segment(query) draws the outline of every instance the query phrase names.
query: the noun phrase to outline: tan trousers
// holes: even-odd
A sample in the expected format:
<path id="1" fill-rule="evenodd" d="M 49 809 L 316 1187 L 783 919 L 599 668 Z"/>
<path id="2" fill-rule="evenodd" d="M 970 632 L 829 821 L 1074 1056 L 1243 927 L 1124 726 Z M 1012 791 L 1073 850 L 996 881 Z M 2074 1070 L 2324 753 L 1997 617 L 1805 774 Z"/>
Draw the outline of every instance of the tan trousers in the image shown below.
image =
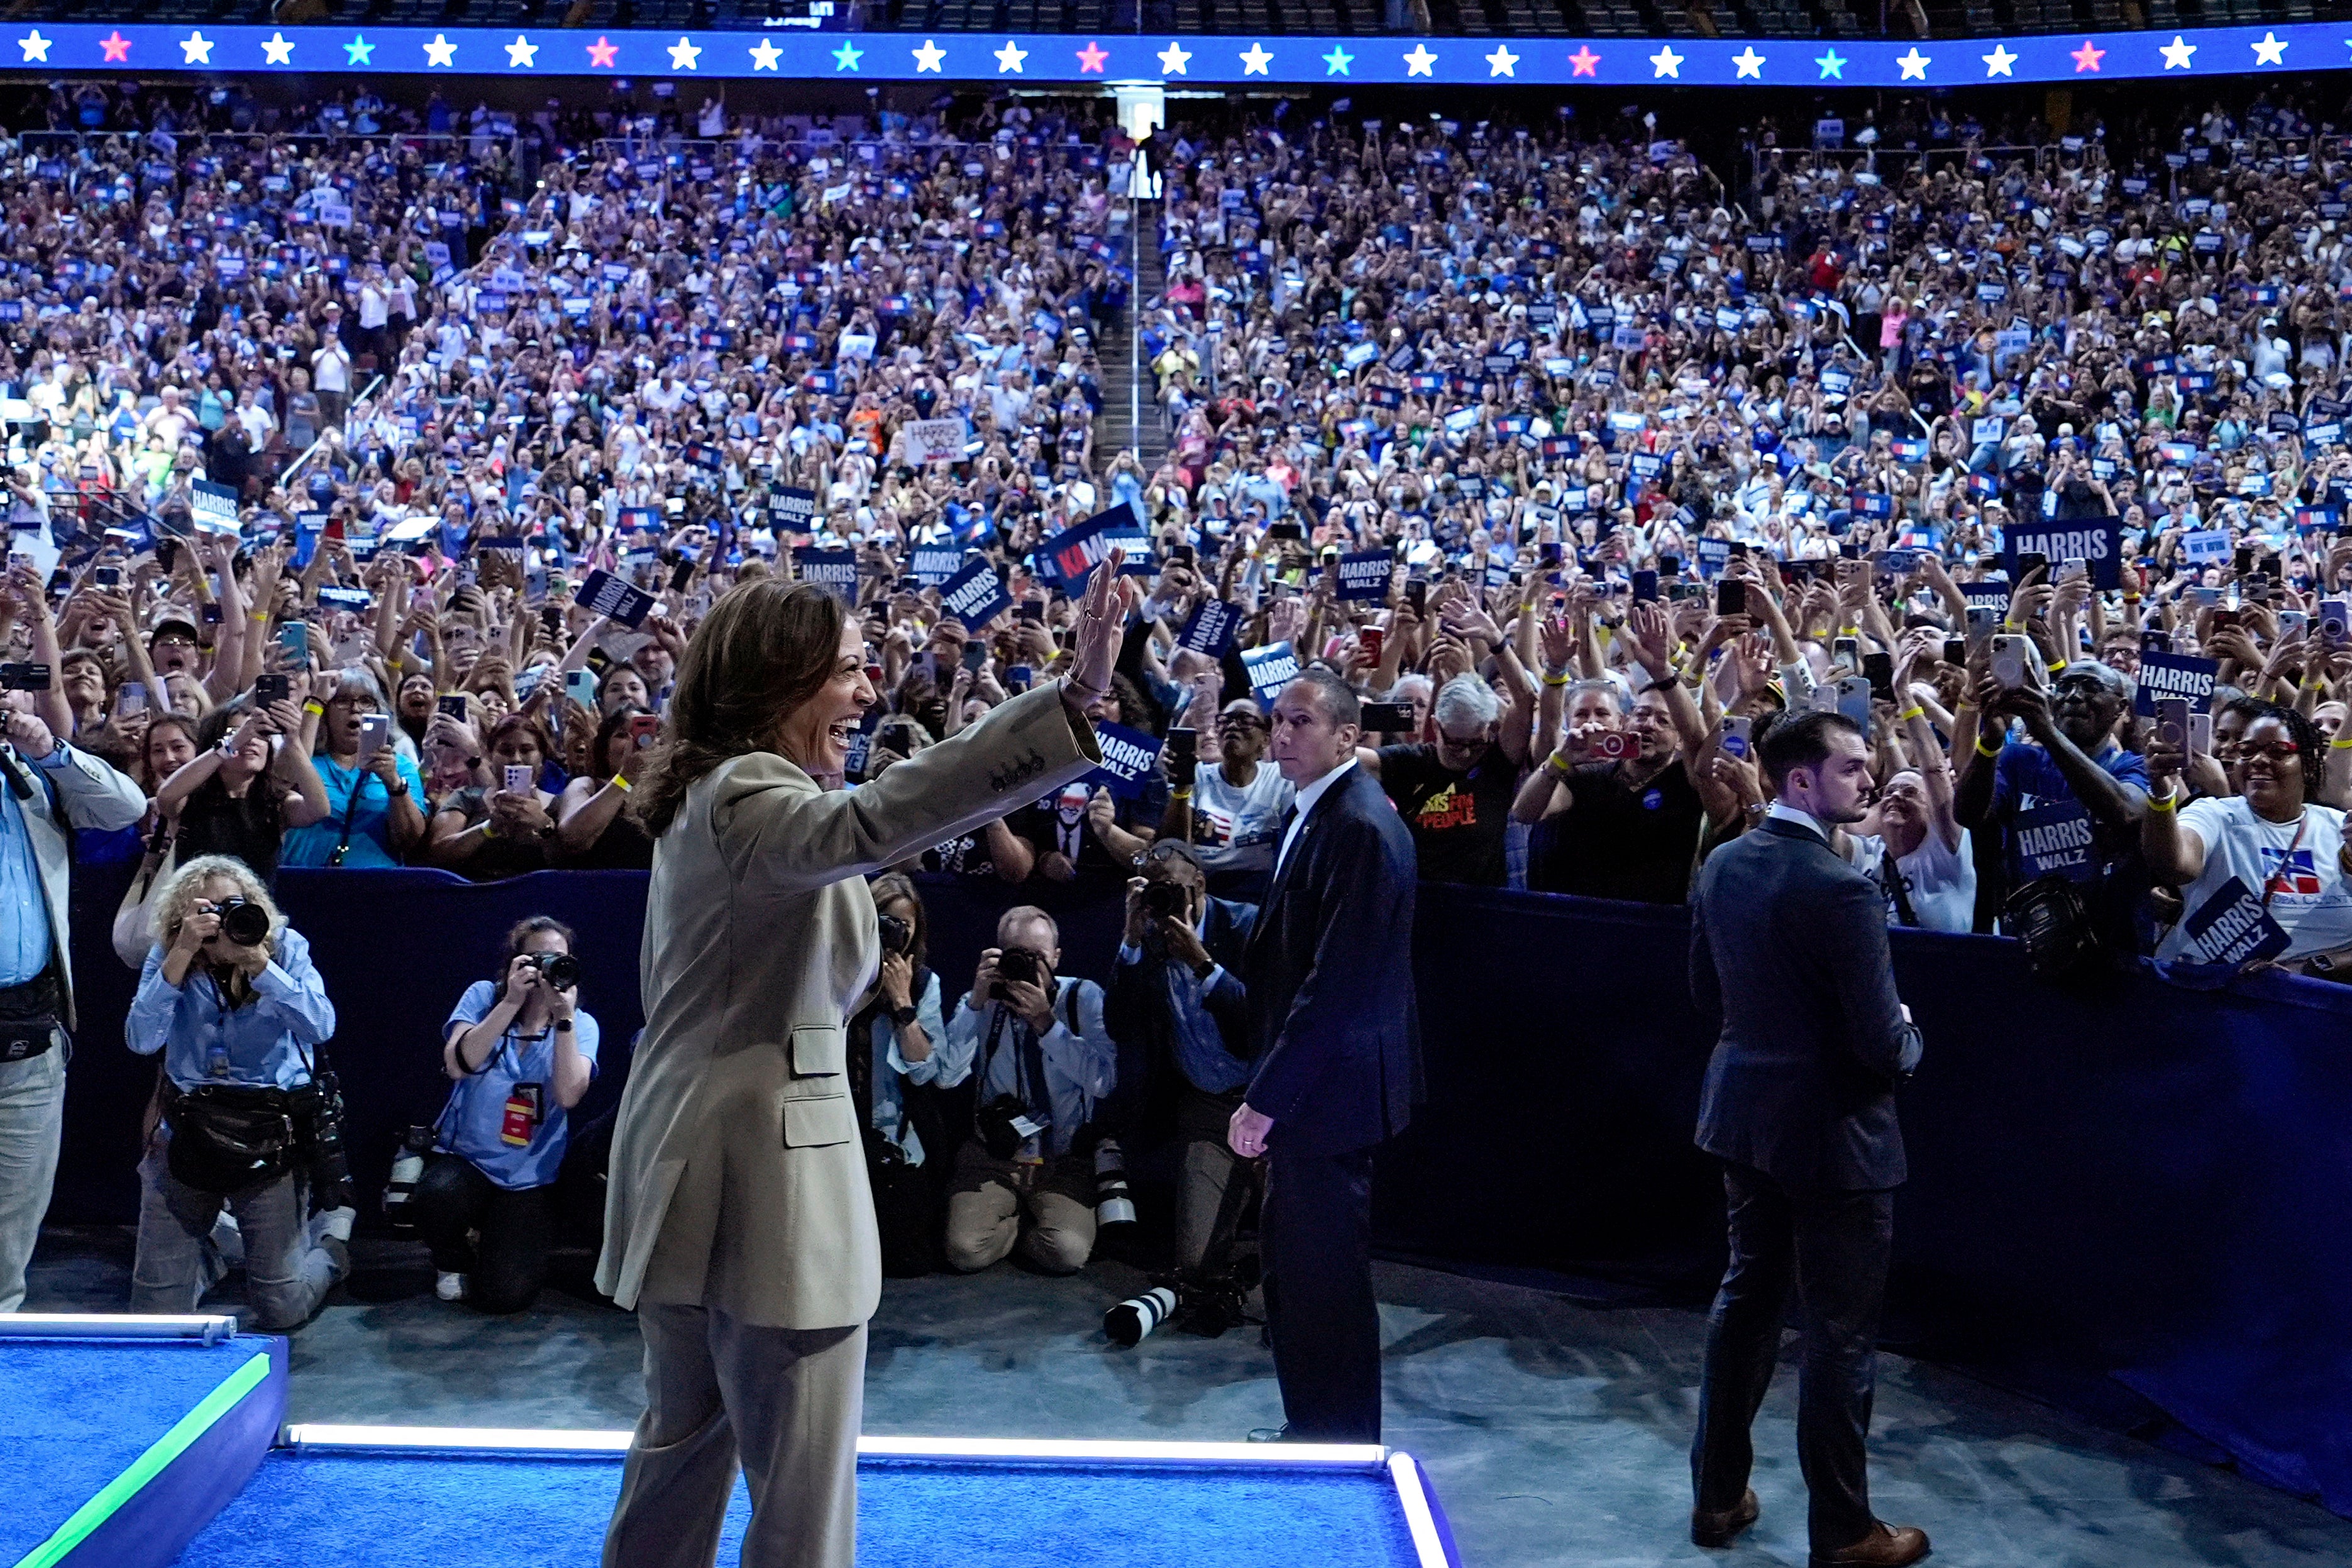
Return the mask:
<path id="1" fill-rule="evenodd" d="M 742 1547 L 741 1568 L 849 1568 L 856 1559 L 856 1446 L 861 1425 L 866 1326 L 798 1331 L 744 1324 L 711 1308 L 640 1302 L 637 1312 L 645 1344 L 646 1411 L 635 1431 L 603 1556 L 604 1568 L 712 1568 L 739 1463 L 748 1479 L 753 1516 Z"/>

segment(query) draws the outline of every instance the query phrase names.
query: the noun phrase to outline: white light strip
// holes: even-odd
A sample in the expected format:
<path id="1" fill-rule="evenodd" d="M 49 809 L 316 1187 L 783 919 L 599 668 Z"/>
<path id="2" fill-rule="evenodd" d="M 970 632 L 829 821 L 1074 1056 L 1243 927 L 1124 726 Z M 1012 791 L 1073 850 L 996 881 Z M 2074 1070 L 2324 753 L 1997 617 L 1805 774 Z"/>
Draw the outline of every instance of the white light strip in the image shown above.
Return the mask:
<path id="1" fill-rule="evenodd" d="M 1446 1552 L 1415 1461 L 1407 1452 L 1397 1451 L 1390 1455 L 1388 1464 L 1415 1549 L 1420 1568 L 1456 1568 Z"/>
<path id="2" fill-rule="evenodd" d="M 207 1344 L 218 1343 L 236 1335 L 239 1321 L 231 1315 L 58 1314 L 41 1313 L 0 1313 L 0 1337 L 78 1338 L 199 1339 Z"/>
<path id="3" fill-rule="evenodd" d="M 1249 1444 L 1245 1443 L 887 1436 L 861 1436 L 857 1451 L 865 1457 L 920 1459 L 1082 1460 L 1139 1464 L 1377 1470 L 1388 1452 L 1378 1445 Z M 517 1429 L 308 1424 L 289 1426 L 284 1441 L 301 1448 L 356 1448 L 478 1452 L 499 1451 L 615 1453 L 625 1451 L 632 1436 L 627 1430 Z"/>

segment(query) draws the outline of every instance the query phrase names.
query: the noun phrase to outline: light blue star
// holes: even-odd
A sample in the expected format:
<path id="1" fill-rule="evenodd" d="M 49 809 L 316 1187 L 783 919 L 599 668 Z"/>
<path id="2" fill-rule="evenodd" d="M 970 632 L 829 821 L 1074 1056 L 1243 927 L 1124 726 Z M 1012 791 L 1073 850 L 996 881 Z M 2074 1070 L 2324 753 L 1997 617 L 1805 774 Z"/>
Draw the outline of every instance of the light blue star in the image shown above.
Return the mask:
<path id="1" fill-rule="evenodd" d="M 1832 47 L 1822 57 L 1817 57 L 1815 62 L 1820 68 L 1820 79 L 1843 79 L 1842 73 L 1843 66 L 1850 62 L 1845 58 L 1838 57 Z"/>
<path id="2" fill-rule="evenodd" d="M 1336 43 L 1334 49 L 1322 58 L 1327 65 L 1327 76 L 1349 76 L 1353 57 L 1347 54 Z"/>
<path id="3" fill-rule="evenodd" d="M 837 70 L 858 71 L 862 52 L 851 43 L 845 41 L 841 47 L 833 52 Z"/>
<path id="4" fill-rule="evenodd" d="M 371 58 L 374 45 L 364 39 L 363 36 L 355 34 L 353 38 L 343 46 L 347 55 L 347 63 L 353 65 L 366 65 L 372 63 Z"/>

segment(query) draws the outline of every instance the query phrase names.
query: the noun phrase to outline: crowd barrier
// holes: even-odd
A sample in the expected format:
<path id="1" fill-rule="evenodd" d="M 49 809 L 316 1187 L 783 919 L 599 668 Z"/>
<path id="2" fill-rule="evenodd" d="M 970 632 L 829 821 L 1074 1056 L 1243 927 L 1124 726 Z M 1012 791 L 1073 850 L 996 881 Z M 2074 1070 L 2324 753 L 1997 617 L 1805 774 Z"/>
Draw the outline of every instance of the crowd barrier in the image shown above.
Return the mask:
<path id="1" fill-rule="evenodd" d="M 2126 1385 L 2268 1482 L 2352 1512 L 2352 990 L 2273 975 L 2207 993 L 2169 988 L 2142 970 L 2065 990 L 2033 980 L 2012 944 L 1988 938 L 1897 933 L 1897 977 L 1927 1038 L 1927 1060 L 1901 1102 L 1912 1177 L 1898 1197 L 1894 1319 L 1906 1346 L 1958 1361 L 2042 1367 L 2085 1390 Z M 1413 1127 L 1381 1157 L 1375 1237 L 1387 1252 L 1454 1263 L 1564 1269 L 1702 1288 L 1720 1262 L 1723 1226 L 1718 1177 L 1689 1141 L 1708 1042 L 1688 1002 L 1682 910 L 1424 885 L 1415 949 L 1430 1095 Z M 352 1163 L 370 1215 L 399 1128 L 433 1120 L 446 1093 L 437 1048 L 441 1025 L 467 982 L 488 975 L 507 925 L 528 913 L 553 913 L 580 931 L 583 1004 L 603 1024 L 604 1071 L 581 1112 L 591 1120 L 617 1099 L 638 1017 L 635 960 L 646 880 L 636 873 L 551 873 L 478 887 L 435 871 L 286 871 L 278 890 L 293 923 L 308 936 L 341 1017 L 332 1056 L 346 1089 Z M 123 1223 L 134 1219 L 136 1142 L 155 1070 L 123 1049 L 120 1028 L 134 983 L 106 935 L 127 871 L 91 868 L 78 880 L 73 934 L 83 1028 L 69 1079 L 66 1145 L 53 1221 Z M 928 879 L 931 960 L 951 1002 L 1014 893 L 992 879 Z M 1117 889 L 1056 889 L 1037 899 L 1062 921 L 1066 973 L 1105 975 L 1118 937 Z"/>

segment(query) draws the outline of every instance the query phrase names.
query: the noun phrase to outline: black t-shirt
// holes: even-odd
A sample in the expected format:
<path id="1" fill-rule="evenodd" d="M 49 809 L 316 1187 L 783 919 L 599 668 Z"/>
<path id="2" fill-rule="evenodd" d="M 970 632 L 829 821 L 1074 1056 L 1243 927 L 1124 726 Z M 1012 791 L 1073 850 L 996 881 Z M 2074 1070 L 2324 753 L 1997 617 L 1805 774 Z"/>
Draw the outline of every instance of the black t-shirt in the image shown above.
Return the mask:
<path id="1" fill-rule="evenodd" d="M 1705 812 L 1696 790 L 1677 762 L 1636 787 L 1626 784 L 1620 763 L 1608 762 L 1574 768 L 1568 781 L 1574 805 L 1537 826 L 1529 844 L 1528 885 L 1532 890 L 1661 904 L 1684 903 Z"/>
<path id="2" fill-rule="evenodd" d="M 217 775 L 205 781 L 184 801 L 178 819 L 174 851 L 177 863 L 184 865 L 203 855 L 226 855 L 242 861 L 265 883 L 275 879 L 284 829 L 282 805 L 285 786 L 271 774 L 253 779 L 243 797 L 231 796 Z"/>
<path id="3" fill-rule="evenodd" d="M 1380 749 L 1381 784 L 1412 834 L 1422 879 L 1486 887 L 1501 887 L 1507 879 L 1507 832 L 1518 770 L 1498 746 L 1493 745 L 1467 773 L 1457 773 L 1440 763 L 1433 744 L 1406 744 Z"/>

